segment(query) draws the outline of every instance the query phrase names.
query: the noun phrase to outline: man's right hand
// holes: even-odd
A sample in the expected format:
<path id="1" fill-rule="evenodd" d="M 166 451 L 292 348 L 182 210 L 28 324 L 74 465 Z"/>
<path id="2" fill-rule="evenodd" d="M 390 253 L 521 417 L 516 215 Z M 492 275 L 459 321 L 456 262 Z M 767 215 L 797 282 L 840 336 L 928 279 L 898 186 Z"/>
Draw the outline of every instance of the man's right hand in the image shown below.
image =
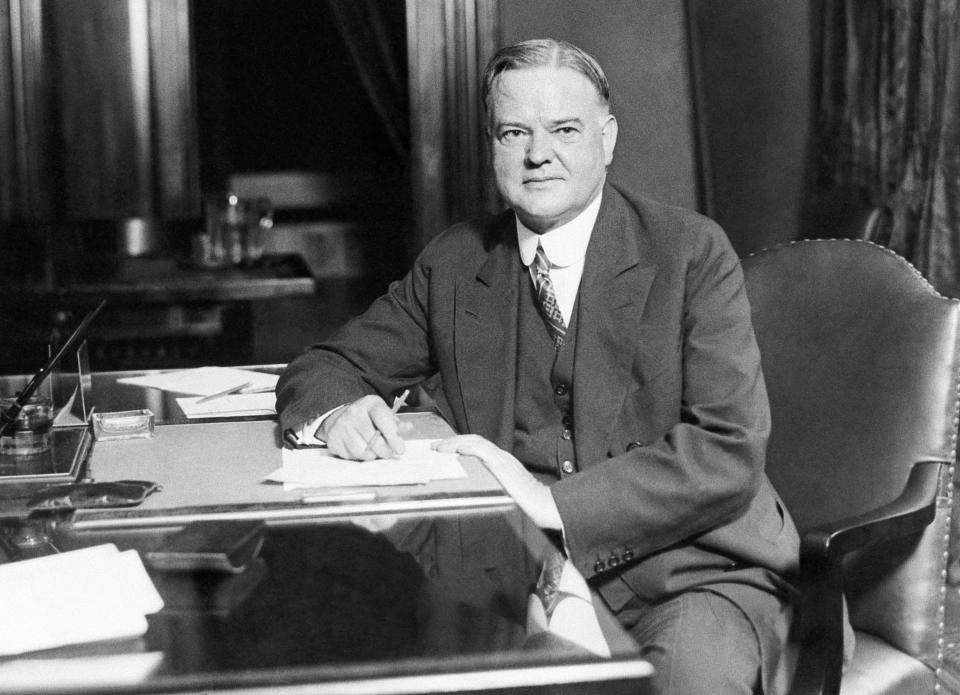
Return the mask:
<path id="1" fill-rule="evenodd" d="M 374 395 L 368 395 L 346 405 L 331 413 L 317 430 L 316 437 L 326 442 L 328 448 L 331 453 L 342 458 L 353 460 L 371 460 L 379 458 L 389 458 L 402 454 L 404 450 L 404 443 L 399 434 L 399 420 L 382 398 Z"/>

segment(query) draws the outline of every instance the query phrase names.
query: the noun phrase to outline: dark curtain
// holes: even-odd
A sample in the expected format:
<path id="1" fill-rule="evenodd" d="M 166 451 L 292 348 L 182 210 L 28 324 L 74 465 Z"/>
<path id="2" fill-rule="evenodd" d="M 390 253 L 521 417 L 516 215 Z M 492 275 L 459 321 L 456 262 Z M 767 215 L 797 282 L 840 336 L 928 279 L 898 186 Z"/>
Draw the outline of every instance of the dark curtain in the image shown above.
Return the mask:
<path id="1" fill-rule="evenodd" d="M 408 104 L 406 39 L 404 30 L 405 12 L 403 0 L 327 0 L 332 15 L 366 93 L 385 129 L 395 153 L 403 160 L 410 154 Z"/>
<path id="2" fill-rule="evenodd" d="M 823 0 L 822 9 L 817 159 L 817 186 L 820 191 L 852 185 L 863 189 L 880 213 L 869 237 L 906 257 L 941 293 L 960 298 L 960 34 L 958 30 L 958 0 Z"/>

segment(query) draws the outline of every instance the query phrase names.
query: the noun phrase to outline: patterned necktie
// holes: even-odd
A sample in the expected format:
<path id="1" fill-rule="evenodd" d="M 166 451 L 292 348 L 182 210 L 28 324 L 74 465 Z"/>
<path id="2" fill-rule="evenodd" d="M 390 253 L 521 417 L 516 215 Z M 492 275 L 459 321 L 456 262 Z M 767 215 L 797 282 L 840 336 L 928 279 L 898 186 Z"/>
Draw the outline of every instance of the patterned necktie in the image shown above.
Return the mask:
<path id="1" fill-rule="evenodd" d="M 535 277 L 535 287 L 541 311 L 550 331 L 554 341 L 555 349 L 559 350 L 563 343 L 566 332 L 566 328 L 563 317 L 557 302 L 553 285 L 549 275 L 550 264 L 542 247 L 538 244 L 534 261 Z"/>

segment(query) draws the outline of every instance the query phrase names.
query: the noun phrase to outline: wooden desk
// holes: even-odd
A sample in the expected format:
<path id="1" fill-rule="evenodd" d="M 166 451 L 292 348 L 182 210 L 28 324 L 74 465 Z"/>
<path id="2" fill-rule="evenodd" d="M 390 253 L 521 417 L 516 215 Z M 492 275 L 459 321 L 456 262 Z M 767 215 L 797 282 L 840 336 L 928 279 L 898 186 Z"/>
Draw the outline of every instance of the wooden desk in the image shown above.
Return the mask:
<path id="1" fill-rule="evenodd" d="M 285 491 L 282 484 L 267 482 L 263 478 L 281 466 L 279 435 L 274 420 L 251 420 L 158 426 L 152 439 L 95 442 L 86 474 L 92 479 L 106 481 L 126 479 L 158 481 L 164 488 L 135 508 L 97 511 L 77 510 L 70 523 L 74 529 L 181 525 L 193 520 L 215 518 L 285 520 L 376 513 L 414 513 L 447 508 L 502 507 L 514 504 L 493 476 L 477 460 L 464 460 L 467 479 L 433 481 L 426 485 L 377 487 L 377 501 L 365 503 L 304 504 L 300 500 L 309 490 Z M 410 438 L 441 438 L 453 433 L 447 424 L 433 412 L 400 414 L 415 426 Z"/>
<path id="2" fill-rule="evenodd" d="M 0 659 L 0 693 L 71 693 L 210 692 L 372 695 L 447 693 L 554 693 L 594 695 L 646 695 L 651 668 L 639 655 L 635 644 L 601 605 L 595 611 L 611 655 L 599 656 L 561 637 L 539 640 L 526 635 L 525 622 L 527 599 L 538 574 L 543 537 L 531 529 L 515 507 L 434 511 L 413 515 L 365 515 L 268 524 L 260 557 L 239 575 L 184 574 L 147 568 L 166 606 L 148 619 L 149 631 L 134 643 L 61 648 L 28 658 Z M 64 551 L 107 542 L 144 554 L 158 547 L 174 529 L 96 529 L 60 533 L 56 540 Z M 123 669 L 110 659 L 129 657 L 139 669 Z M 33 679 L 14 681 L 8 674 L 26 671 Z"/>
<path id="3" fill-rule="evenodd" d="M 188 523 L 256 518 L 265 520 L 264 541 L 259 557 L 238 575 L 148 570 L 166 606 L 148 619 L 148 633 L 132 643 L 66 647 L 24 657 L 0 659 L 0 693 L 216 692 L 369 695 L 448 693 L 582 693 L 586 695 L 646 695 L 652 667 L 639 657 L 636 645 L 595 597 L 595 614 L 612 655 L 603 657 L 563 638 L 531 639 L 525 628 L 527 602 L 549 541 L 534 527 L 479 463 L 466 461 L 468 480 L 438 481 L 414 490 L 382 487 L 375 503 L 305 505 L 298 494 L 262 479 L 281 463 L 274 419 L 251 420 L 160 424 L 153 439 L 95 442 L 88 473 L 97 480 L 150 479 L 165 486 L 137 508 L 77 512 L 50 525 L 51 541 L 61 552 L 109 542 L 145 556 Z M 443 436 L 451 430 L 435 413 L 409 413 L 417 437 Z"/>

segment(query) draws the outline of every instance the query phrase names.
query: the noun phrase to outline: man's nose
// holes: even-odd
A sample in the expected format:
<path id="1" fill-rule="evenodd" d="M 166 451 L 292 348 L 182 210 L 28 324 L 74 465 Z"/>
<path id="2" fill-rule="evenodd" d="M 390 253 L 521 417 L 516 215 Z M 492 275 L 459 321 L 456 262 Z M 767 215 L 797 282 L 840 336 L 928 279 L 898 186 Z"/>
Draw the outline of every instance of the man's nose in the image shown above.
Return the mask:
<path id="1" fill-rule="evenodd" d="M 554 154 L 552 139 L 550 137 L 548 133 L 539 133 L 535 131 L 531 135 L 528 141 L 526 155 L 526 159 L 528 166 L 535 167 L 539 166 L 551 160 Z"/>

